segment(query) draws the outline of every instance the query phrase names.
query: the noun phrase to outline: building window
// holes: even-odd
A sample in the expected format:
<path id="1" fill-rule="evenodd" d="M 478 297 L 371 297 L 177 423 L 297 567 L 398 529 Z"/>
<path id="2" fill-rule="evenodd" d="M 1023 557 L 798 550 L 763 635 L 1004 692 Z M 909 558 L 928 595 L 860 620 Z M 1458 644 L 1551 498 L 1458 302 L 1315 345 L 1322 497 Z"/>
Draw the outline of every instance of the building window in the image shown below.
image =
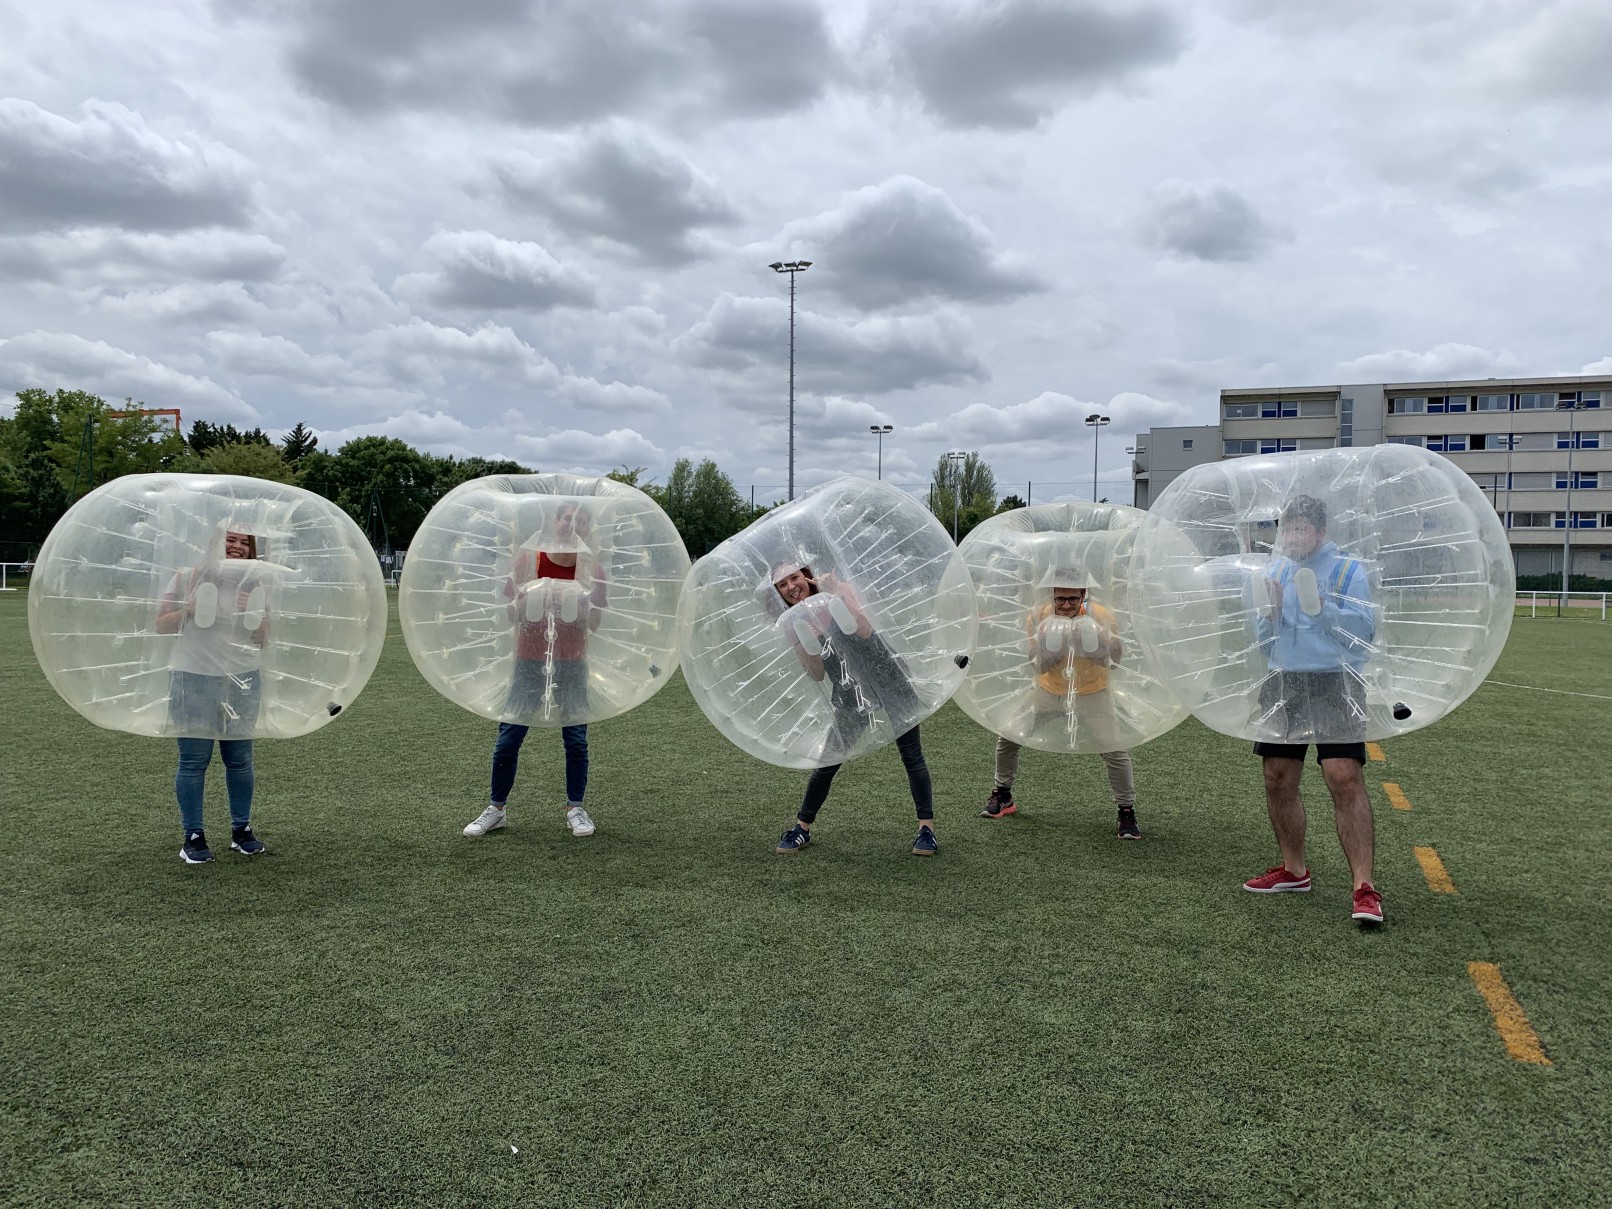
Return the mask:
<path id="1" fill-rule="evenodd" d="M 1427 399 L 1423 397 L 1392 398 L 1389 403 L 1390 414 L 1420 414 L 1427 412 Z"/>
<path id="2" fill-rule="evenodd" d="M 1580 449 L 1596 449 L 1600 447 L 1600 433 L 1596 432 L 1557 432 L 1555 448 L 1562 450 L 1573 448 Z"/>
<path id="3" fill-rule="evenodd" d="M 1468 451 L 1468 437 L 1464 434 L 1444 434 L 1429 436 L 1426 440 L 1426 448 L 1432 452 L 1448 453 Z"/>
<path id="4" fill-rule="evenodd" d="M 1260 410 L 1258 403 L 1228 403 L 1223 405 L 1223 419 L 1245 419 L 1258 418 Z"/>
<path id="5" fill-rule="evenodd" d="M 1580 404 L 1581 408 L 1598 409 L 1602 406 L 1603 391 L 1582 391 L 1580 395 Z"/>
<path id="6" fill-rule="evenodd" d="M 1598 528 L 1599 514 L 1595 512 L 1574 511 L 1573 516 L 1573 528 L 1577 529 Z M 1557 513 L 1552 515 L 1560 516 L 1564 514 Z"/>
<path id="7" fill-rule="evenodd" d="M 1298 414 L 1297 402 L 1293 400 L 1273 400 L 1260 405 L 1260 418 L 1296 418 Z"/>
<path id="8" fill-rule="evenodd" d="M 1512 433 L 1511 448 L 1515 451 L 1548 451 L 1556 448 L 1556 434 L 1545 432 Z"/>
<path id="9" fill-rule="evenodd" d="M 1602 447 L 1602 432 L 1588 431 L 1577 433 L 1578 440 L 1577 447 L 1581 449 L 1598 449 Z"/>
<path id="10" fill-rule="evenodd" d="M 1575 470 L 1572 475 L 1572 485 L 1574 490 L 1593 490 L 1599 488 L 1599 471 L 1580 472 Z M 1562 490 L 1567 489 L 1569 479 L 1565 471 L 1556 473 L 1554 483 L 1555 489 Z"/>
<path id="11" fill-rule="evenodd" d="M 1517 393 L 1516 410 L 1522 411 L 1531 410 L 1554 410 L 1556 405 L 1556 393 L 1529 392 Z"/>
<path id="12" fill-rule="evenodd" d="M 1259 442 L 1251 439 L 1241 439 L 1237 440 L 1224 440 L 1223 445 L 1223 456 L 1232 457 L 1253 454 L 1259 452 Z"/>
<path id="13" fill-rule="evenodd" d="M 1475 396 L 1473 409 L 1477 411 L 1511 411 L 1511 396 L 1507 394 L 1488 394 Z"/>
<path id="14" fill-rule="evenodd" d="M 1468 472 L 1470 476 L 1480 489 L 1487 491 L 1498 490 L 1504 486 L 1505 473 L 1485 472 Z"/>
<path id="15" fill-rule="evenodd" d="M 1336 403 L 1332 400 L 1304 400 L 1299 403 L 1299 416 L 1304 417 L 1330 417 L 1336 413 Z"/>
<path id="16" fill-rule="evenodd" d="M 1510 477 L 1510 489 L 1517 491 L 1542 490 L 1551 490 L 1555 488 L 1556 481 L 1553 472 L 1513 472 Z"/>
<path id="17" fill-rule="evenodd" d="M 1182 439 L 1182 450 L 1191 450 L 1193 447 L 1193 439 Z"/>
<path id="18" fill-rule="evenodd" d="M 1553 526 L 1554 517 L 1560 515 L 1547 512 L 1513 512 L 1508 515 L 1508 528 L 1549 528 Z"/>
<path id="19" fill-rule="evenodd" d="M 1266 454 L 1295 451 L 1297 447 L 1296 438 L 1266 438 L 1259 441 L 1259 453 Z"/>
<path id="20" fill-rule="evenodd" d="M 1612 512 L 1604 512 L 1600 514 L 1601 527 L 1606 528 L 1612 528 Z M 1603 558 L 1607 557 L 1603 554 Z"/>
<path id="21" fill-rule="evenodd" d="M 1420 436 L 1390 436 L 1386 438 L 1386 443 L 1407 445 L 1419 447 L 1423 446 L 1424 442 L 1424 438 Z"/>
<path id="22" fill-rule="evenodd" d="M 1339 427 L 1339 447 L 1352 447 L 1352 425 L 1354 402 L 1352 398 L 1342 398 L 1340 404 Z"/>

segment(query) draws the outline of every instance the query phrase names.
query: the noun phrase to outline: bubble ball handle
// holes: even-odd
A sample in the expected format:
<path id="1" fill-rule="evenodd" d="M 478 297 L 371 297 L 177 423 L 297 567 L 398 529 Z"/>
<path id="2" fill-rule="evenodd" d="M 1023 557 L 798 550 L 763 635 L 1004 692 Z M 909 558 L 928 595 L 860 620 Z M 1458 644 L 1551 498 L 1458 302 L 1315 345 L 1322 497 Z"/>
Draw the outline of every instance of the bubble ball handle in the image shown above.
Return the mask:
<path id="1" fill-rule="evenodd" d="M 1294 578 L 1299 607 L 1308 616 L 1315 617 L 1321 612 L 1322 604 L 1318 580 L 1313 568 L 1305 567 L 1297 571 Z"/>
<path id="2" fill-rule="evenodd" d="M 215 583 L 209 581 L 199 584 L 195 591 L 194 598 L 193 621 L 199 629 L 211 629 L 217 618 L 218 588 Z"/>

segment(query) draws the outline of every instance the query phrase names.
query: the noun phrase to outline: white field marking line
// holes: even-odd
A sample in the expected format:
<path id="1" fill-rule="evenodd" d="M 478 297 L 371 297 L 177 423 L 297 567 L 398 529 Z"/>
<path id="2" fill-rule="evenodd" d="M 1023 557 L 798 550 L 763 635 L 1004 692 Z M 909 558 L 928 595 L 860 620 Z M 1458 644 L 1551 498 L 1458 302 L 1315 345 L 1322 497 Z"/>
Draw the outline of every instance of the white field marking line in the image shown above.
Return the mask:
<path id="1" fill-rule="evenodd" d="M 1578 692 L 1517 684 L 1487 679 L 1484 683 L 1563 695 L 1612 701 L 1612 696 L 1607 695 Z"/>

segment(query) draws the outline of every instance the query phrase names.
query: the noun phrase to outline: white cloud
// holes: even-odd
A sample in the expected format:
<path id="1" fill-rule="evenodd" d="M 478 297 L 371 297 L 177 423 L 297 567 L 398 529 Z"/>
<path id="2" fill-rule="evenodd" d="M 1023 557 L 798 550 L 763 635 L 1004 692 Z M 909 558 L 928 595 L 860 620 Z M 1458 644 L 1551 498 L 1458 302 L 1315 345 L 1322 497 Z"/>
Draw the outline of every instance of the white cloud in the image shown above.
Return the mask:
<path id="1" fill-rule="evenodd" d="M 1365 355 L 1339 364 L 1336 371 L 1338 382 L 1386 382 L 1465 379 L 1514 374 L 1519 370 L 1518 359 L 1508 352 L 1491 350 L 1459 343 L 1444 343 L 1422 352 L 1400 349 Z"/>
<path id="2" fill-rule="evenodd" d="M 633 428 L 611 430 L 602 434 L 578 429 L 569 429 L 542 436 L 523 434 L 514 438 L 520 457 L 535 459 L 540 470 L 547 471 L 603 474 L 619 465 L 635 466 L 662 463 L 665 459 L 664 451 Z"/>
<path id="3" fill-rule="evenodd" d="M 506 240 L 485 231 L 437 232 L 424 243 L 424 250 L 442 266 L 437 271 L 404 275 L 393 284 L 394 293 L 443 307 L 471 309 L 541 311 L 560 306 L 591 306 L 595 300 L 595 288 L 585 275 L 555 259 L 540 243 Z"/>
<path id="4" fill-rule="evenodd" d="M 262 419 L 259 412 L 238 396 L 209 379 L 181 372 L 151 358 L 69 333 L 35 331 L 0 342 L 0 382 L 13 390 L 29 387 L 84 389 L 113 401 L 129 398 L 153 407 L 177 406 L 185 410 L 189 419 L 257 423 Z"/>

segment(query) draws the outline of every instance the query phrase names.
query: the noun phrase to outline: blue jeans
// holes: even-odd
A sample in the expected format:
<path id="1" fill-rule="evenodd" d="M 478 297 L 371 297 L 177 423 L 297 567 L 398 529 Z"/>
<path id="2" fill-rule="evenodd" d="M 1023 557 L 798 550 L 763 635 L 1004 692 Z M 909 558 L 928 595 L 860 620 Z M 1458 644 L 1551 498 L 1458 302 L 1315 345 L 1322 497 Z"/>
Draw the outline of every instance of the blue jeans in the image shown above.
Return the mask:
<path id="1" fill-rule="evenodd" d="M 920 821 L 932 821 L 933 816 L 931 776 L 922 750 L 918 725 L 897 738 L 897 748 L 906 770 L 917 816 Z M 797 813 L 798 820 L 810 827 L 827 798 L 832 781 L 841 766 L 837 764 L 815 769 L 809 777 L 801 806 Z"/>
<path id="2" fill-rule="evenodd" d="M 530 728 L 521 724 L 501 723 L 493 751 L 490 802 L 501 806 L 506 803 L 515 781 L 519 752 Z M 581 805 L 586 790 L 589 762 L 586 724 L 561 727 L 561 734 L 565 752 L 566 788 L 568 805 Z"/>
<path id="3" fill-rule="evenodd" d="M 212 756 L 214 740 L 199 738 L 178 738 L 179 762 L 175 786 L 183 827 L 188 832 L 202 830 L 206 775 Z M 254 788 L 253 744 L 251 739 L 239 740 L 224 739 L 217 742 L 224 767 L 232 827 L 248 827 Z"/>

